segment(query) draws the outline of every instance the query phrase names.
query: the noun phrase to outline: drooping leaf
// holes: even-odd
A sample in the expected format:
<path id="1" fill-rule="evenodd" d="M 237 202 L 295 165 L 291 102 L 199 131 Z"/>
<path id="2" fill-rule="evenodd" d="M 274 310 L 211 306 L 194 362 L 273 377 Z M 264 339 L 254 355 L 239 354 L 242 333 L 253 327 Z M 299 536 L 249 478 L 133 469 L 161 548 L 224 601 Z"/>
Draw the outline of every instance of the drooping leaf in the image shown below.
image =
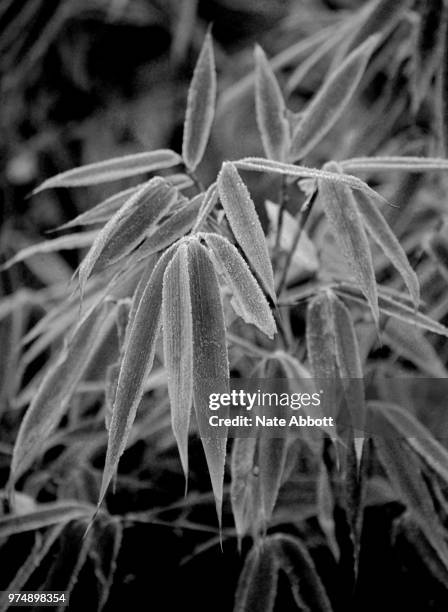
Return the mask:
<path id="1" fill-rule="evenodd" d="M 275 534 L 269 538 L 270 543 L 278 565 L 279 569 L 285 573 L 289 581 L 293 597 L 299 608 L 316 612 L 332 612 L 332 607 L 327 594 L 310 555 L 305 547 L 298 539 L 286 534 Z"/>
<path id="2" fill-rule="evenodd" d="M 324 83 L 302 115 L 299 123 L 296 127 L 292 137 L 290 156 L 291 161 L 301 160 L 318 144 L 340 117 L 347 106 L 358 86 L 364 73 L 369 60 L 378 43 L 378 38 L 374 36 L 368 39 L 347 57 L 338 69 Z"/>
<path id="3" fill-rule="evenodd" d="M 167 268 L 164 276 L 163 283 L 162 313 L 165 365 L 168 375 L 168 388 L 170 400 L 172 428 L 178 447 L 185 478 L 188 478 L 188 438 L 191 406 L 193 397 L 193 340 L 192 319 L 187 252 L 186 244 L 180 246 Z"/>
<path id="4" fill-rule="evenodd" d="M 233 293 L 245 321 L 255 325 L 271 339 L 276 332 L 276 325 L 267 301 L 264 295 L 246 263 L 237 250 L 227 239 L 217 234 L 206 233 L 204 237 L 208 246 L 209 246 L 225 272 L 226 279 Z"/>
<path id="5" fill-rule="evenodd" d="M 188 204 L 175 212 L 167 219 L 153 229 L 152 233 L 146 239 L 139 249 L 139 255 L 142 259 L 147 257 L 170 246 L 174 241 L 184 236 L 192 227 L 196 220 L 203 201 L 203 193 L 189 200 Z"/>
<path id="6" fill-rule="evenodd" d="M 104 161 L 86 165 L 61 173 L 43 182 L 33 193 L 38 193 L 46 189 L 58 187 L 73 187 L 93 185 L 117 180 L 171 167 L 182 163 L 181 157 L 173 151 L 165 149 L 140 153 L 114 158 Z"/>
<path id="7" fill-rule="evenodd" d="M 254 474 L 255 460 L 255 454 L 257 441 L 255 436 L 246 438 L 235 438 L 232 449 L 231 466 L 231 480 L 230 497 L 237 535 L 241 539 L 247 532 L 254 522 L 254 514 L 258 509 L 256 503 L 257 478 Z"/>
<path id="8" fill-rule="evenodd" d="M 15 264 L 37 255 L 59 251 L 67 250 L 80 249 L 91 246 L 98 234 L 97 230 L 86 232 L 66 235 L 50 240 L 37 243 L 23 249 L 1 266 L 0 270 L 4 270 L 9 268 Z"/>
<path id="9" fill-rule="evenodd" d="M 211 479 L 219 521 L 221 520 L 221 511 L 223 495 L 223 484 L 227 436 L 225 429 L 215 433 L 208 424 L 210 392 L 217 393 L 228 393 L 229 366 L 227 352 L 225 326 L 219 286 L 214 267 L 207 250 L 197 241 L 193 241 L 188 244 L 188 258 L 193 328 L 193 393 L 196 417 Z"/>
<path id="10" fill-rule="evenodd" d="M 234 612 L 273 612 L 277 593 L 278 573 L 278 564 L 268 540 L 262 544 L 253 546 L 245 561 L 244 567 L 240 576 L 235 596 Z"/>
<path id="11" fill-rule="evenodd" d="M 286 116 L 286 106 L 279 85 L 262 48 L 256 44 L 254 53 L 256 65 L 255 96 L 257 123 L 265 152 L 268 158 L 280 161 L 284 161 L 289 144 L 289 125 Z"/>
<path id="12" fill-rule="evenodd" d="M 406 254 L 395 235 L 392 231 L 375 203 L 370 199 L 368 195 L 362 192 L 355 192 L 353 196 L 360 209 L 364 223 L 369 233 L 382 249 L 386 255 L 402 277 L 407 287 L 416 308 L 418 307 L 420 296 L 419 281 L 407 258 Z"/>
<path id="13" fill-rule="evenodd" d="M 120 372 L 110 425 L 106 458 L 103 474 L 98 505 L 102 502 L 109 484 L 116 471 L 120 457 L 124 451 L 136 415 L 137 409 L 144 392 L 144 384 L 152 368 L 155 352 L 157 338 L 161 323 L 162 291 L 163 276 L 177 245 L 174 245 L 163 254 L 152 272 L 148 282 L 142 292 L 141 298 L 131 321 Z"/>
<path id="14" fill-rule="evenodd" d="M 369 304 L 376 324 L 379 318 L 377 287 L 370 246 L 363 226 L 362 219 L 352 192 L 345 186 L 320 180 L 319 185 L 319 196 L 322 201 L 324 210 L 336 240 L 346 260 L 347 264 Z"/>
<path id="15" fill-rule="evenodd" d="M 245 170 L 263 172 L 270 172 L 287 176 L 294 176 L 301 178 L 320 179 L 324 181 L 345 185 L 353 189 L 358 189 L 370 194 L 373 199 L 382 202 L 386 201 L 382 197 L 365 183 L 357 177 L 339 172 L 328 171 L 327 169 L 320 170 L 292 164 L 288 164 L 256 157 L 248 157 L 233 162 L 234 166 L 240 169 Z"/>
<path id="16" fill-rule="evenodd" d="M 42 440 L 46 439 L 57 426 L 65 412 L 77 386 L 87 369 L 99 345 L 114 322 L 114 315 L 113 311 L 106 315 L 108 304 L 90 311 L 78 325 L 71 340 L 61 353 L 58 359 L 50 366 L 39 387 L 21 423 L 14 447 L 10 477 L 11 486 L 23 472 L 29 467 L 41 450 Z"/>
<path id="17" fill-rule="evenodd" d="M 39 504 L 36 509 L 29 513 L 17 514 L 8 514 L 0 516 L 0 539 L 9 537 L 15 534 L 27 532 L 62 523 L 66 523 L 75 519 L 86 518 L 92 515 L 94 510 L 93 506 L 73 501 L 59 501 L 54 502 Z"/>
<path id="18" fill-rule="evenodd" d="M 344 390 L 347 407 L 350 414 L 353 431 L 355 448 L 358 465 L 360 465 L 363 445 L 365 421 L 365 395 L 363 377 L 363 370 L 356 333 L 350 313 L 342 302 L 332 293 L 327 293 L 330 302 L 336 349 L 337 366 Z"/>
<path id="19" fill-rule="evenodd" d="M 323 416 L 335 416 L 334 393 L 334 385 L 338 377 L 336 344 L 332 319 L 332 311 L 330 299 L 326 292 L 317 295 L 310 302 L 308 306 L 306 324 L 306 342 L 308 358 L 310 364 L 313 377 L 318 380 L 324 392 L 322 396 L 321 405 Z M 330 428 L 326 431 L 334 441 L 336 432 Z"/>
<path id="20" fill-rule="evenodd" d="M 98 271 L 115 262 L 130 251 L 142 240 L 146 233 L 150 232 L 152 226 L 166 213 L 177 198 L 177 193 L 163 178 L 156 177 L 148 182 L 129 199 L 106 224 L 98 234 L 91 248 L 81 264 L 79 271 L 80 286 L 82 291 L 89 277 L 94 271 Z"/>
<path id="21" fill-rule="evenodd" d="M 421 457 L 423 461 L 448 484 L 448 452 L 434 437 L 429 430 L 420 423 L 409 411 L 395 404 L 377 401 L 371 401 L 369 404 L 369 410 L 380 415 L 383 420 L 389 429 L 392 428 L 396 436 L 402 438 Z"/>
<path id="22" fill-rule="evenodd" d="M 420 312 L 414 309 L 403 302 L 382 292 L 378 298 L 379 309 L 381 313 L 401 320 L 414 325 L 424 330 L 448 337 L 448 328 Z M 344 285 L 339 287 L 335 287 L 335 291 L 342 296 L 361 304 L 366 304 L 355 287 Z"/>
<path id="23" fill-rule="evenodd" d="M 184 126 L 182 149 L 182 157 L 188 169 L 193 172 L 202 159 L 209 137 L 214 117 L 216 98 L 216 74 L 213 49 L 213 43 L 210 31 L 208 31 L 205 38 L 193 75 L 188 94 L 187 108 Z"/>
<path id="24" fill-rule="evenodd" d="M 218 197 L 216 182 L 213 182 L 208 188 L 203 197 L 201 206 L 197 216 L 197 218 L 192 231 L 194 232 L 199 230 L 210 214 L 217 203 Z"/>
<path id="25" fill-rule="evenodd" d="M 218 188 L 220 199 L 235 237 L 245 254 L 249 262 L 271 298 L 275 301 L 275 294 L 273 273 L 266 242 L 262 227 L 256 212 L 255 206 L 251 198 L 248 190 L 232 163 L 225 162 L 218 177 Z"/>

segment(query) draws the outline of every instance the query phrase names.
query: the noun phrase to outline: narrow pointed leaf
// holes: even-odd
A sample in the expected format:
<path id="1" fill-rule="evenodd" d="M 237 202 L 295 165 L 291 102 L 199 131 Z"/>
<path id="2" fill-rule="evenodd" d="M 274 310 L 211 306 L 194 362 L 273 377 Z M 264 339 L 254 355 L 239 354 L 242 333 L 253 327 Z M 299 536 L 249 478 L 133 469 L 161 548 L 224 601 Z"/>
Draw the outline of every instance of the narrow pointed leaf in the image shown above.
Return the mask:
<path id="1" fill-rule="evenodd" d="M 323 416 L 335 416 L 335 408 L 333 399 L 335 382 L 338 378 L 337 361 L 337 350 L 332 319 L 332 311 L 330 298 L 326 292 L 317 295 L 308 305 L 306 324 L 306 342 L 308 358 L 310 364 L 313 377 L 318 380 L 324 392 L 322 398 L 321 407 Z M 329 427 L 326 431 L 331 438 L 335 440 L 335 432 Z"/>
<path id="2" fill-rule="evenodd" d="M 21 423 L 14 447 L 10 478 L 10 483 L 14 482 L 31 464 L 42 449 L 42 440 L 47 439 L 51 432 L 55 429 L 65 412 L 77 386 L 87 369 L 91 360 L 103 338 L 114 322 L 114 315 L 113 311 L 106 316 L 105 311 L 108 306 L 94 308 L 79 324 L 69 344 L 63 350 L 56 362 L 49 368 L 38 389 Z"/>
<path id="3" fill-rule="evenodd" d="M 292 138 L 290 157 L 291 161 L 303 159 L 322 139 L 329 131 L 340 117 L 350 101 L 358 86 L 365 71 L 368 62 L 378 42 L 378 37 L 372 37 L 368 39 L 347 57 L 339 68 L 326 81 L 303 113 L 301 119 L 294 132 Z"/>
<path id="4" fill-rule="evenodd" d="M 223 483 L 226 452 L 226 434 L 222 431 L 213 436 L 208 425 L 209 407 L 209 393 L 227 393 L 229 373 L 225 327 L 220 292 L 215 270 L 206 248 L 196 241 L 188 244 L 188 256 L 193 327 L 193 393 L 196 416 L 208 466 L 214 494 L 219 522 L 221 518 L 221 512 L 223 493 Z"/>
<path id="5" fill-rule="evenodd" d="M 408 157 L 368 157 L 354 158 L 340 161 L 338 163 L 343 170 L 349 172 L 356 172 L 367 171 L 371 172 L 384 171 L 395 171 L 399 170 L 418 173 L 429 171 L 448 171 L 448 160 L 442 158 Z"/>
<path id="6" fill-rule="evenodd" d="M 352 194 L 359 207 L 365 225 L 369 233 L 382 249 L 386 255 L 402 277 L 408 289 L 410 295 L 417 308 L 420 298 L 420 291 L 418 278 L 411 266 L 404 251 L 399 242 L 376 205 L 367 195 L 361 192 L 357 192 Z"/>
<path id="7" fill-rule="evenodd" d="M 377 289 L 374 268 L 369 244 L 358 208 L 352 192 L 344 186 L 319 180 L 319 195 L 322 200 L 324 210 L 341 251 L 345 258 L 348 266 L 371 307 L 374 319 L 377 323 L 379 317 Z"/>
<path id="8" fill-rule="evenodd" d="M 225 162 L 218 177 L 218 189 L 221 201 L 232 230 L 253 269 L 263 284 L 270 296 L 275 302 L 275 294 L 273 272 L 265 237 L 253 202 L 246 186 L 232 163 Z"/>
<path id="9" fill-rule="evenodd" d="M 166 270 L 163 283 L 162 315 L 165 364 L 168 376 L 168 388 L 170 400 L 172 429 L 178 446 L 185 477 L 188 477 L 188 438 L 193 389 L 193 343 L 192 320 L 188 265 L 187 256 L 187 245 L 181 245 Z"/>
<path id="10" fill-rule="evenodd" d="M 187 108 L 184 126 L 182 149 L 182 157 L 190 171 L 194 171 L 202 158 L 209 138 L 214 116 L 216 100 L 216 74 L 213 49 L 213 43 L 210 31 L 208 31 L 205 38 L 193 75 L 188 94 Z"/>
<path id="11" fill-rule="evenodd" d="M 37 243 L 23 249 L 2 265 L 0 270 L 5 270 L 17 263 L 24 261 L 29 258 L 43 254 L 67 250 L 80 249 L 91 246 L 98 234 L 97 230 L 86 232 L 66 235 L 50 240 Z"/>
<path id="12" fill-rule="evenodd" d="M 201 194 L 194 198 L 185 206 L 175 212 L 167 219 L 157 226 L 139 248 L 139 255 L 142 259 L 147 257 L 170 246 L 174 241 L 186 235 L 196 221 L 203 199 L 203 195 Z"/>
<path id="13" fill-rule="evenodd" d="M 363 181 L 356 177 L 351 175 L 343 174 L 341 172 L 329 171 L 325 169 L 321 170 L 290 164 L 254 157 L 247 157 L 234 162 L 234 166 L 240 169 L 261 172 L 270 172 L 287 176 L 295 176 L 299 178 L 321 179 L 321 180 L 335 183 L 345 185 L 353 189 L 358 189 L 370 194 L 373 199 L 383 202 L 386 201 L 380 195 L 371 188 Z"/>
<path id="14" fill-rule="evenodd" d="M 171 167 L 182 163 L 181 157 L 173 151 L 160 149 L 155 151 L 134 154 L 116 158 L 79 167 L 59 174 L 43 182 L 33 193 L 37 193 L 46 189 L 58 187 L 73 187 L 93 185 L 117 180 Z"/>
<path id="15" fill-rule="evenodd" d="M 276 160 L 284 161 L 289 142 L 289 126 L 286 117 L 286 109 L 284 100 L 278 83 L 264 52 L 260 46 L 256 45 L 255 50 L 256 72 L 255 89 L 256 114 L 258 127 L 265 152 L 268 158 Z"/>
<path id="16" fill-rule="evenodd" d="M 161 322 L 162 294 L 163 275 L 175 251 L 171 248 L 163 254 L 153 271 L 147 284 L 142 293 L 138 306 L 131 322 L 120 372 L 109 430 L 107 452 L 98 505 L 102 502 L 109 484 L 116 471 L 120 457 L 124 451 L 136 414 L 138 406 L 143 395 L 145 382 L 152 368 L 155 353 L 156 343 Z"/>
<path id="17" fill-rule="evenodd" d="M 360 466 L 365 423 L 365 395 L 363 377 L 363 371 L 358 343 L 352 319 L 348 310 L 344 305 L 334 294 L 330 294 L 330 301 L 336 348 L 337 362 L 340 377 L 343 383 L 347 405 L 354 430 L 356 457 Z"/>
<path id="18" fill-rule="evenodd" d="M 233 293 L 245 321 L 256 326 L 269 337 L 272 338 L 276 332 L 276 326 L 268 303 L 264 295 L 246 263 L 237 250 L 227 239 L 217 234 L 205 234 L 204 238 L 225 272 L 226 279 Z"/>
<path id="19" fill-rule="evenodd" d="M 98 271 L 115 262 L 137 245 L 156 222 L 169 208 L 177 198 L 177 193 L 164 179 L 157 177 L 147 183 L 128 200 L 106 224 L 98 234 L 90 250 L 81 264 L 79 272 L 79 279 L 82 290 L 89 277 L 94 271 Z"/>
<path id="20" fill-rule="evenodd" d="M 266 541 L 264 546 L 259 546 L 255 545 L 251 550 L 246 558 L 243 570 L 240 576 L 235 596 L 235 601 L 234 612 L 273 612 L 277 593 L 278 575 L 278 564 L 270 547 Z"/>
<path id="21" fill-rule="evenodd" d="M 404 303 L 392 297 L 381 293 L 378 299 L 379 309 L 381 313 L 401 320 L 414 325 L 424 330 L 448 337 L 448 328 L 426 315 L 416 310 Z M 345 287 L 335 288 L 336 292 L 345 297 L 361 304 L 365 304 L 361 296 L 354 287 L 343 286 Z"/>

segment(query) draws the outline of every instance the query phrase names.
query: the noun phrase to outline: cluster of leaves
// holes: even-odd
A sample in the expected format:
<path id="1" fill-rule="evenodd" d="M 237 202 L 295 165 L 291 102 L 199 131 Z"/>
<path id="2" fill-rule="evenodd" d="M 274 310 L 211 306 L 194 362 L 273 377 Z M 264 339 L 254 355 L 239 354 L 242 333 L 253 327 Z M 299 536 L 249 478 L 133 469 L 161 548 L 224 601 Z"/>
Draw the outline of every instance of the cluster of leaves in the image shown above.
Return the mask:
<path id="1" fill-rule="evenodd" d="M 236 610 L 274 610 L 280 572 L 286 575 L 297 608 L 330 611 L 333 606 L 305 541 L 278 529 L 283 522 L 295 523 L 292 505 L 282 501 L 282 492 L 305 454 L 316 482 L 312 512 L 336 560 L 340 559 L 342 544 L 350 549 L 353 581 L 358 573 L 363 517 L 370 480 L 386 476 L 391 496 L 407 508 L 398 528 L 421 551 L 432 573 L 445 584 L 448 573 L 448 541 L 445 524 L 448 451 L 417 418 L 410 406 L 388 402 L 386 366 L 397 377 L 418 374 L 446 377 L 445 364 L 425 332 L 447 338 L 448 329 L 441 321 L 448 313 L 446 285 L 448 244 L 441 224 L 442 212 L 427 205 L 427 238 L 418 268 L 408 260 L 421 250 L 421 228 L 408 229 L 419 217 L 415 210 L 398 229 L 403 241 L 390 229 L 398 210 L 359 176 L 380 177 L 389 190 L 397 171 L 409 175 L 435 172 L 443 188 L 448 162 L 443 158 L 396 155 L 395 141 L 379 157 L 339 157 L 316 168 L 302 165 L 324 142 L 356 98 L 361 86 L 387 58 L 399 23 L 409 16 L 409 2 L 376 1 L 353 13 L 357 26 L 348 38 L 345 30 L 309 49 L 308 57 L 289 78 L 287 89 L 291 91 L 323 58 L 337 51 L 337 60 L 311 100 L 299 114 L 289 109 L 273 68 L 282 69 L 281 61 L 270 62 L 259 45 L 254 51 L 254 72 L 256 120 L 265 156 L 224 161 L 215 180 L 205 189 L 195 174 L 206 150 L 215 116 L 217 83 L 211 32 L 206 35 L 189 90 L 181 154 L 165 149 L 116 158 L 67 171 L 45 181 L 37 190 L 94 185 L 151 173 L 152 179 L 117 193 L 59 229 L 86 228 L 21 250 L 3 268 L 46 253 L 81 247 L 89 248 L 76 273 L 77 290 L 69 299 L 53 294 L 50 311 L 26 334 L 22 369 L 61 338 L 64 345 L 22 392 L 18 406 L 29 404 L 15 441 L 7 489 L 13 511 L 0 519 L 0 536 L 52 526 L 37 543 L 11 585 L 21 589 L 70 520 L 90 527 L 67 587 L 71 591 L 81 568 L 105 538 L 111 553 L 106 567 L 103 557 L 93 559 L 105 604 L 121 540 L 120 520 L 107 514 L 102 505 L 127 445 L 146 431 L 166 431 L 167 407 L 185 478 L 189 477 L 189 436 L 193 431 L 201 438 L 221 529 L 228 442 L 222 432 L 214 438 L 204 426 L 210 380 L 216 393 L 228 391 L 230 371 L 249 377 L 256 374 L 268 381 L 283 378 L 310 388 L 314 380 L 341 381 L 349 411 L 356 415 L 357 428 L 335 434 L 324 429 L 320 435 L 304 434 L 300 439 L 260 437 L 232 440 L 230 462 L 230 500 L 236 529 L 223 532 L 240 540 L 249 535 L 254 545 L 246 557 L 236 595 Z M 19 511 L 14 490 L 44 452 L 59 442 L 57 427 L 81 405 L 81 414 L 92 406 L 79 395 L 83 385 L 100 402 L 107 442 L 105 464 L 95 503 L 58 501 Z M 413 107 L 416 113 L 429 83 L 437 80 L 439 43 L 428 53 L 428 29 L 438 3 L 427 3 L 418 15 L 418 55 L 414 58 Z M 264 228 L 243 175 L 247 172 L 262 173 L 281 180 L 280 194 L 270 228 Z M 72 416 L 65 435 L 76 433 L 70 453 L 82 451 L 86 461 L 98 450 L 98 441 L 84 442 L 89 424 Z M 2 320 L 9 322 L 31 297 L 20 292 L 2 302 Z M 380 399 L 367 402 L 363 379 L 368 372 L 377 378 Z M 389 349 L 392 359 L 373 359 L 378 335 Z M 247 89 L 247 79 L 219 99 L 224 104 Z M 437 306 L 430 313 L 420 299 L 420 287 Z M 335 517 L 342 514 L 347 536 L 338 535 Z M 306 331 L 298 338 L 293 325 L 301 318 Z M 150 414 L 134 425 L 143 404 Z M 302 283 L 305 257 L 312 270 Z M 395 206 L 395 191 L 386 197 Z"/>

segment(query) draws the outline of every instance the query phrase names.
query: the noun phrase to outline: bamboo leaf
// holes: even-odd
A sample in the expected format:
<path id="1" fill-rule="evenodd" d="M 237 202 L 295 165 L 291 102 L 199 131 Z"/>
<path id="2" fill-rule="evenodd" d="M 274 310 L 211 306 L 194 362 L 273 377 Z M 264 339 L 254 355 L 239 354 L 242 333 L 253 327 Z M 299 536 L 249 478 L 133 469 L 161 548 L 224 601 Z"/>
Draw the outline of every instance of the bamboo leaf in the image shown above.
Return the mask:
<path id="1" fill-rule="evenodd" d="M 391 296 L 381 293 L 378 299 L 379 309 L 381 313 L 401 320 L 414 325 L 424 330 L 448 337 L 448 328 L 427 316 Z M 355 287 L 345 285 L 340 287 L 335 287 L 335 291 L 342 296 L 361 304 L 365 303 Z"/>
<path id="2" fill-rule="evenodd" d="M 367 171 L 371 172 L 384 171 L 395 171 L 399 170 L 418 173 L 428 171 L 448 171 L 448 160 L 442 158 L 416 157 L 393 157 L 370 157 L 352 158 L 338 162 L 339 166 L 345 171 L 350 172 L 356 172 Z"/>
<path id="3" fill-rule="evenodd" d="M 369 410 L 379 416 L 386 423 L 385 427 L 389 430 L 392 428 L 394 435 L 401 438 L 421 457 L 424 462 L 448 484 L 448 452 L 434 437 L 429 430 L 420 423 L 410 411 L 391 403 L 376 401 L 371 401 L 369 404 Z"/>
<path id="4" fill-rule="evenodd" d="M 275 301 L 275 294 L 273 272 L 265 237 L 253 202 L 246 186 L 232 163 L 225 162 L 218 177 L 218 189 L 221 201 L 230 225 L 237 241 L 241 247 L 255 272 L 273 301 Z"/>
<path id="5" fill-rule="evenodd" d="M 191 407 L 193 396 L 193 342 L 192 319 L 187 252 L 186 244 L 180 246 L 167 268 L 163 280 L 162 315 L 165 364 L 168 375 L 168 388 L 170 400 L 172 428 L 178 447 L 185 478 L 188 479 L 188 437 Z"/>
<path id="6" fill-rule="evenodd" d="M 200 228 L 214 208 L 217 203 L 218 199 L 217 189 L 215 181 L 208 188 L 203 197 L 201 206 L 195 223 L 192 231 L 194 232 L 199 230 Z"/>
<path id="7" fill-rule="evenodd" d="M 171 167 L 182 163 L 181 157 L 173 151 L 165 149 L 140 153 L 109 159 L 104 161 L 86 165 L 61 173 L 43 182 L 33 193 L 38 193 L 46 189 L 58 187 L 76 187 L 93 185 L 117 180 Z"/>
<path id="8" fill-rule="evenodd" d="M 278 564 L 267 540 L 263 546 L 254 546 L 249 553 L 245 561 L 244 567 L 240 576 L 235 596 L 235 601 L 234 612 L 273 612 L 277 593 L 278 575 Z"/>
<path id="9" fill-rule="evenodd" d="M 67 501 L 58 501 L 38 505 L 36 509 L 29 513 L 17 514 L 9 514 L 0 516 L 0 539 L 9 537 L 12 535 L 32 531 L 54 525 L 71 521 L 77 519 L 90 517 L 93 513 L 94 509 L 91 505 L 75 502 Z"/>
<path id="10" fill-rule="evenodd" d="M 255 89 L 256 114 L 258 127 L 265 152 L 268 158 L 281 161 L 285 159 L 289 143 L 289 126 L 286 117 L 286 106 L 279 85 L 262 48 L 256 44 L 254 53 L 256 65 Z"/>
<path id="11" fill-rule="evenodd" d="M 343 384 L 347 404 L 354 430 L 354 441 L 357 461 L 359 466 L 361 462 L 365 422 L 365 394 L 363 378 L 363 371 L 359 348 L 355 330 L 350 313 L 341 301 L 333 293 L 328 293 L 330 302 L 336 349 L 336 355 L 339 374 Z"/>
<path id="12" fill-rule="evenodd" d="M 175 212 L 167 219 L 153 229 L 152 233 L 146 239 L 139 249 L 139 254 L 142 259 L 147 257 L 170 246 L 175 241 L 183 237 L 191 229 L 197 218 L 204 196 L 200 194 L 189 201 L 188 204 Z"/>
<path id="13" fill-rule="evenodd" d="M 23 249 L 2 265 L 0 270 L 5 270 L 17 263 L 24 261 L 29 258 L 37 256 L 41 254 L 50 253 L 58 251 L 80 249 L 91 246 L 98 234 L 97 230 L 86 232 L 66 235 L 50 240 L 37 243 Z"/>
<path id="14" fill-rule="evenodd" d="M 254 475 L 255 459 L 255 454 L 257 441 L 255 437 L 250 437 L 246 438 L 235 438 L 232 449 L 231 466 L 231 481 L 230 496 L 232 508 L 237 534 L 240 540 L 247 532 L 250 526 L 252 526 L 254 521 L 254 513 L 257 511 L 255 495 L 255 491 L 257 486 L 257 479 Z"/>
<path id="15" fill-rule="evenodd" d="M 274 553 L 279 567 L 286 575 L 289 580 L 293 596 L 297 604 L 301 609 L 310 610 L 314 612 L 332 612 L 332 608 L 328 596 L 317 572 L 312 559 L 305 547 L 297 538 L 284 534 L 275 534 L 269 538 Z"/>
<path id="16" fill-rule="evenodd" d="M 79 280 L 82 293 L 89 276 L 95 271 L 98 271 L 115 262 L 134 248 L 175 201 L 177 197 L 177 193 L 163 178 L 156 177 L 145 184 L 128 200 L 106 224 L 98 234 L 91 248 L 81 264 L 79 271 Z"/>
<path id="17" fill-rule="evenodd" d="M 121 191 L 109 197 L 90 209 L 52 231 L 58 231 L 81 225 L 85 226 L 107 222 L 114 213 L 137 191 L 142 187 L 144 183 L 139 184 Z M 186 175 L 181 173 L 163 177 L 163 178 L 179 191 L 189 187 L 193 184 L 192 180 Z"/>
<path id="18" fill-rule="evenodd" d="M 325 213 L 328 219 L 336 240 L 345 258 L 349 268 L 366 298 L 372 311 L 375 322 L 378 323 L 379 316 L 377 291 L 375 275 L 370 248 L 359 211 L 352 193 L 347 187 L 335 183 L 331 183 L 320 180 L 319 185 L 319 196 L 321 197 Z"/>
<path id="19" fill-rule="evenodd" d="M 374 202 L 367 195 L 362 192 L 352 193 L 355 200 L 359 207 L 365 225 L 369 233 L 382 249 L 386 255 L 402 277 L 407 287 L 416 308 L 418 307 L 420 296 L 419 282 L 417 276 L 412 268 L 402 247 Z"/>
<path id="20" fill-rule="evenodd" d="M 372 36 L 366 40 L 346 58 L 339 68 L 326 81 L 303 113 L 301 119 L 294 132 L 292 138 L 290 154 L 290 161 L 301 160 L 318 144 L 340 117 L 350 101 L 358 86 L 364 73 L 369 60 L 378 43 L 378 36 Z"/>
<path id="21" fill-rule="evenodd" d="M 252 157 L 248 157 L 233 162 L 234 166 L 239 169 L 252 171 L 277 173 L 278 174 L 288 176 L 294 176 L 300 178 L 320 179 L 324 181 L 345 185 L 353 189 L 358 189 L 370 194 L 374 200 L 385 202 L 384 198 L 368 186 L 365 182 L 354 176 L 326 170 L 320 170 L 292 164 L 288 164 L 262 158 Z"/>
<path id="22" fill-rule="evenodd" d="M 203 236 L 225 273 L 226 280 L 232 291 L 245 321 L 256 326 L 271 339 L 276 332 L 276 325 L 267 301 L 264 295 L 246 263 L 237 250 L 227 239 L 215 234 L 208 233 Z"/>
<path id="23" fill-rule="evenodd" d="M 152 368 L 155 352 L 156 342 L 161 323 L 162 289 L 163 276 L 177 245 L 174 245 L 163 254 L 153 270 L 148 282 L 143 290 L 138 306 L 131 320 L 120 372 L 109 430 L 107 451 L 98 504 L 102 502 L 109 484 L 116 471 L 120 457 L 124 451 L 136 414 L 138 406 L 143 395 L 145 382 Z"/>
<path id="24" fill-rule="evenodd" d="M 213 49 L 213 41 L 209 30 L 206 35 L 193 75 L 188 94 L 187 108 L 184 126 L 182 149 L 182 157 L 188 169 L 193 172 L 202 159 L 209 138 L 214 116 L 216 100 L 216 74 Z"/>
<path id="25" fill-rule="evenodd" d="M 188 246 L 188 257 L 193 327 L 193 393 L 196 416 L 212 484 L 219 522 L 221 519 L 221 512 L 223 493 L 223 484 L 227 437 L 225 431 L 211 432 L 208 424 L 210 392 L 217 393 L 227 393 L 229 373 L 224 318 L 219 287 L 214 267 L 207 250 L 197 241 L 191 241 Z"/>
<path id="26" fill-rule="evenodd" d="M 70 342 L 61 353 L 56 362 L 51 365 L 43 379 L 21 423 L 14 447 L 10 477 L 10 486 L 30 466 L 41 450 L 42 446 L 42 440 L 47 439 L 50 434 L 57 426 L 65 412 L 79 382 L 85 373 L 101 342 L 114 322 L 114 311 L 105 316 L 107 304 L 89 312 L 79 324 Z"/>

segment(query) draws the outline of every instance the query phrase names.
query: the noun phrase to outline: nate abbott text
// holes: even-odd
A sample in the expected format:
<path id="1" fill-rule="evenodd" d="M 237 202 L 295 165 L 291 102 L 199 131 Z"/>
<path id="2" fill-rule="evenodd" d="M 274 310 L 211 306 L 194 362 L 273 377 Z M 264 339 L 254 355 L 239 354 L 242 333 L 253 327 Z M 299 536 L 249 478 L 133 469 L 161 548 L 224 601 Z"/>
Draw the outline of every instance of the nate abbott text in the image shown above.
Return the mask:
<path id="1" fill-rule="evenodd" d="M 278 417 L 255 416 L 254 418 L 243 416 L 236 416 L 232 418 L 224 418 L 214 415 L 209 417 L 209 424 L 213 427 L 253 427 L 255 424 L 255 427 L 334 427 L 334 417 L 315 418 L 308 416 L 294 415 L 287 419 Z"/>

